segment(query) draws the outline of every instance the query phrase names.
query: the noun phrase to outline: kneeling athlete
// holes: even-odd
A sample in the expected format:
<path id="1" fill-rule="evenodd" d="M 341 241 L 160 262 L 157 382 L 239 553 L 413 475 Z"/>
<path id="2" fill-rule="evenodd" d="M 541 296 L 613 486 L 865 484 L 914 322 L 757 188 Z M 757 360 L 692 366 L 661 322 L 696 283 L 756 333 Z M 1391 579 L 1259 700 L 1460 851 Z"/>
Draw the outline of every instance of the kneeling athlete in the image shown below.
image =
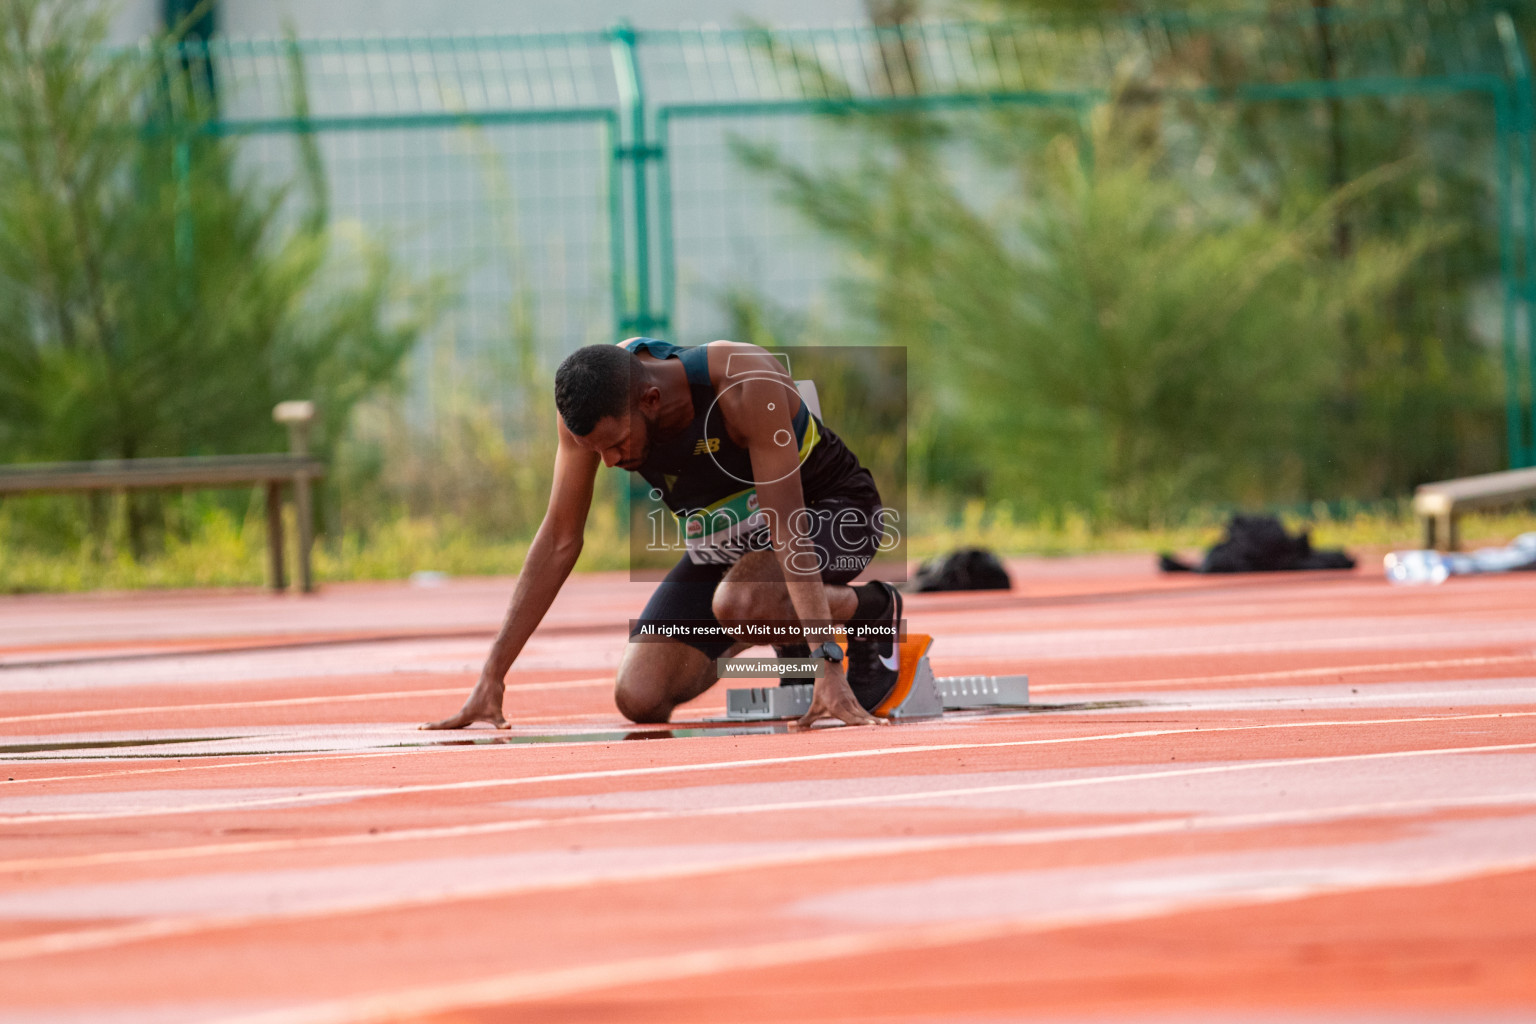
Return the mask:
<path id="1" fill-rule="evenodd" d="M 688 550 L 657 588 L 633 629 L 617 675 L 616 704 L 635 723 L 666 723 L 675 707 L 698 696 L 718 680 L 716 660 L 753 645 L 738 639 L 750 624 L 799 622 L 806 640 L 775 645 L 776 654 L 826 659 L 825 674 L 816 678 L 812 705 L 799 727 L 830 716 L 848 724 L 887 724 L 870 713 L 896 686 L 900 594 L 887 582 L 849 585 L 874 557 L 885 525 L 874 477 L 808 407 L 778 360 L 757 345 L 721 341 L 690 349 L 643 337 L 579 349 L 560 364 L 555 381 L 558 441 L 550 501 L 477 684 L 459 713 L 423 728 L 452 729 L 483 721 L 503 729 L 504 677 L 578 560 L 599 463 L 639 473 L 683 524 Z M 872 626 L 873 639 L 853 639 L 846 653 L 833 639 L 835 626 Z M 688 636 L 667 637 L 669 624 L 689 624 Z M 698 623 L 718 624 L 718 630 L 699 630 Z"/>

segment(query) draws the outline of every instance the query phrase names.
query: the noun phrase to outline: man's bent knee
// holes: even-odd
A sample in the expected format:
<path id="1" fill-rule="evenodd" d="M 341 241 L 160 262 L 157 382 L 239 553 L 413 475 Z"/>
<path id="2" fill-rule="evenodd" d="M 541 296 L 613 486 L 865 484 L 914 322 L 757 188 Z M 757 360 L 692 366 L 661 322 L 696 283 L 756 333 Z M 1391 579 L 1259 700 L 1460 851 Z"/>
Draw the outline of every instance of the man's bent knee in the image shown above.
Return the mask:
<path id="1" fill-rule="evenodd" d="M 616 707 L 624 717 L 637 724 L 660 724 L 668 722 L 672 711 L 676 705 L 665 694 L 653 689 L 629 685 L 621 677 L 615 692 Z"/>
<path id="2" fill-rule="evenodd" d="M 628 646 L 617 673 L 615 700 L 618 710 L 634 723 L 666 723 L 677 706 L 695 698 L 716 682 L 713 659 L 700 650 L 672 641 L 639 642 L 632 640 Z"/>
<path id="3" fill-rule="evenodd" d="M 655 724 L 668 722 L 676 706 L 695 695 L 678 689 L 677 684 L 697 671 L 688 663 L 694 659 L 687 656 L 695 652 L 678 650 L 672 644 L 658 645 L 636 645 L 632 644 L 618 670 L 615 692 L 615 703 L 620 713 L 636 724 Z"/>
<path id="4" fill-rule="evenodd" d="M 749 621 L 752 616 L 752 595 L 750 591 L 752 584 L 724 582 L 717 586 L 711 601 L 711 610 L 716 619 L 723 625 L 734 625 Z"/>
<path id="5" fill-rule="evenodd" d="M 737 626 L 783 618 L 794 613 L 783 583 L 761 582 L 736 582 L 726 581 L 718 586 L 712 598 L 711 611 L 723 626 Z"/>

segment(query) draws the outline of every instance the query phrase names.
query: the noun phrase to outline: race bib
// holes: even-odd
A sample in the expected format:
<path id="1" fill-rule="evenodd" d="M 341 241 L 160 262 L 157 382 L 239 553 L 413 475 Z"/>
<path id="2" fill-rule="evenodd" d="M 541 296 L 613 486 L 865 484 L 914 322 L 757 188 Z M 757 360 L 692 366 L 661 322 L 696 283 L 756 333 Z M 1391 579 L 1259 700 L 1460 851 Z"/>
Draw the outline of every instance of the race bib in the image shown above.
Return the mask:
<path id="1" fill-rule="evenodd" d="M 731 496 L 704 509 L 694 511 L 679 517 L 689 560 L 696 564 L 733 564 L 748 552 L 761 547 L 767 524 L 766 518 L 760 510 L 758 496 L 754 488 Z"/>

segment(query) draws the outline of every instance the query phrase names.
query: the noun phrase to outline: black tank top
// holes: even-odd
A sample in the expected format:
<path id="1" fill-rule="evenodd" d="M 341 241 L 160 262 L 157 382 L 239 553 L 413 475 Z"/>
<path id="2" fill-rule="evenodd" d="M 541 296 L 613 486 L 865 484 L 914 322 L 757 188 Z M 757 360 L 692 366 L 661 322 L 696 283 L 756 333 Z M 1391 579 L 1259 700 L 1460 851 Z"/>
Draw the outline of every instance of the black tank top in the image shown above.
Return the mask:
<path id="1" fill-rule="evenodd" d="M 659 499 L 695 534 L 708 531 L 708 521 L 729 512 L 731 521 L 743 523 L 757 511 L 758 503 L 749 450 L 733 442 L 716 405 L 716 393 L 709 372 L 707 347 L 684 348 L 650 338 L 634 338 L 622 343 L 629 351 L 661 359 L 676 358 L 684 365 L 695 415 L 684 429 L 665 438 L 652 438 L 652 449 L 644 463 L 635 471 L 659 492 Z M 872 508 L 880 503 L 875 481 L 850 449 L 801 402 L 792 422 L 801 457 L 800 474 L 805 504 L 839 496 Z"/>

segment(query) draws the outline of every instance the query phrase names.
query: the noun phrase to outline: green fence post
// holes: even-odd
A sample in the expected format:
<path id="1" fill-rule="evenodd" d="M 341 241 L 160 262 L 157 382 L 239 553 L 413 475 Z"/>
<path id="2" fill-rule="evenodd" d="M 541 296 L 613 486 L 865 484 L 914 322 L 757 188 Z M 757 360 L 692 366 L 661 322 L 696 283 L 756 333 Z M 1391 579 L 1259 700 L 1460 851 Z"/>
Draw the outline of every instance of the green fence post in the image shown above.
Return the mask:
<path id="1" fill-rule="evenodd" d="M 192 219 L 190 182 L 192 167 L 191 144 L 184 129 L 179 125 L 174 129 L 175 135 L 172 163 L 175 189 L 173 250 L 178 269 L 182 275 L 188 272 L 193 263 L 194 225 Z"/>
<path id="2" fill-rule="evenodd" d="M 1510 468 L 1521 468 L 1525 463 L 1515 320 L 1515 303 L 1524 290 L 1516 274 L 1513 237 L 1515 219 L 1512 159 L 1511 152 L 1513 143 L 1509 126 L 1509 99 L 1501 92 L 1495 97 L 1496 159 L 1499 224 L 1501 323 L 1502 352 L 1505 374 L 1507 457 Z"/>
<path id="3" fill-rule="evenodd" d="M 1521 169 L 1523 192 L 1522 201 L 1524 218 L 1523 229 L 1524 250 L 1521 264 L 1522 274 L 1521 297 L 1524 308 L 1526 350 L 1524 392 L 1526 419 L 1524 426 L 1517 425 L 1516 430 L 1524 435 L 1521 458 L 1515 467 L 1528 467 L 1536 463 L 1536 171 L 1532 158 L 1532 115 L 1529 96 L 1517 88 L 1513 138 Z"/>
<path id="4" fill-rule="evenodd" d="M 672 330 L 671 317 L 676 309 L 676 283 L 671 180 L 668 156 L 670 121 L 667 108 L 663 108 L 657 113 L 656 151 L 657 175 L 659 252 L 661 287 L 660 299 L 663 306 L 657 317 Z"/>
<path id="5" fill-rule="evenodd" d="M 619 117 L 616 113 L 606 121 L 604 138 L 610 153 L 606 178 L 608 205 L 610 256 L 610 281 L 612 296 L 612 313 L 616 332 L 621 336 L 625 331 L 627 299 L 626 244 L 627 232 L 624 214 L 622 166 L 618 153 L 622 143 L 622 130 Z"/>
<path id="6" fill-rule="evenodd" d="M 1512 109 L 1498 117 L 1501 148 L 1501 187 L 1507 187 L 1509 177 L 1502 167 L 1507 158 L 1501 145 L 1513 145 L 1522 175 L 1523 245 L 1518 276 L 1512 281 L 1507 274 L 1504 282 L 1507 304 L 1509 291 L 1516 288 L 1524 307 L 1526 331 L 1525 387 L 1520 386 L 1517 354 L 1512 323 L 1506 326 L 1506 365 L 1513 379 L 1508 392 L 1514 422 L 1509 426 L 1511 468 L 1520 468 L 1536 464 L 1536 165 L 1533 161 L 1532 145 L 1536 132 L 1536 115 L 1533 111 L 1531 69 L 1517 28 L 1509 14 L 1501 11 L 1495 16 L 1496 26 L 1512 81 L 1508 90 L 1513 101 Z M 1506 189 L 1504 217 L 1512 218 L 1516 201 Z M 1520 391 L 1527 406 L 1522 417 Z"/>
<path id="7" fill-rule="evenodd" d="M 1072 104 L 1076 114 L 1078 133 L 1081 140 L 1081 148 L 1079 154 L 1081 168 L 1085 175 L 1091 179 L 1094 173 L 1096 155 L 1093 122 L 1093 114 L 1099 104 L 1094 100 L 1082 100 Z"/>
<path id="8" fill-rule="evenodd" d="M 663 148 L 649 141 L 646 120 L 646 103 L 643 82 L 637 57 L 637 36 L 633 26 L 621 21 L 611 29 L 612 55 L 620 101 L 629 123 L 628 144 L 620 143 L 614 150 L 615 165 L 622 166 L 627 160 L 631 173 L 633 204 L 632 217 L 635 251 L 634 293 L 632 313 L 618 315 L 620 333 L 637 332 L 645 335 L 655 328 L 668 326 L 665 310 L 653 312 L 651 288 L 652 245 L 650 237 L 648 179 L 650 161 L 662 159 Z"/>
<path id="9" fill-rule="evenodd" d="M 161 12 L 165 30 L 174 35 L 174 65 L 180 80 L 171 84 L 172 91 L 179 88 L 185 91 L 184 108 L 178 111 L 174 92 L 169 98 L 174 136 L 172 159 L 175 188 L 174 255 L 179 269 L 184 275 L 194 262 L 194 228 L 191 208 L 192 138 L 183 120 L 200 117 L 197 89 L 202 86 L 208 113 L 217 114 L 217 93 L 208 41 L 218 29 L 217 6 L 213 3 L 200 3 L 195 0 L 163 0 Z"/>

